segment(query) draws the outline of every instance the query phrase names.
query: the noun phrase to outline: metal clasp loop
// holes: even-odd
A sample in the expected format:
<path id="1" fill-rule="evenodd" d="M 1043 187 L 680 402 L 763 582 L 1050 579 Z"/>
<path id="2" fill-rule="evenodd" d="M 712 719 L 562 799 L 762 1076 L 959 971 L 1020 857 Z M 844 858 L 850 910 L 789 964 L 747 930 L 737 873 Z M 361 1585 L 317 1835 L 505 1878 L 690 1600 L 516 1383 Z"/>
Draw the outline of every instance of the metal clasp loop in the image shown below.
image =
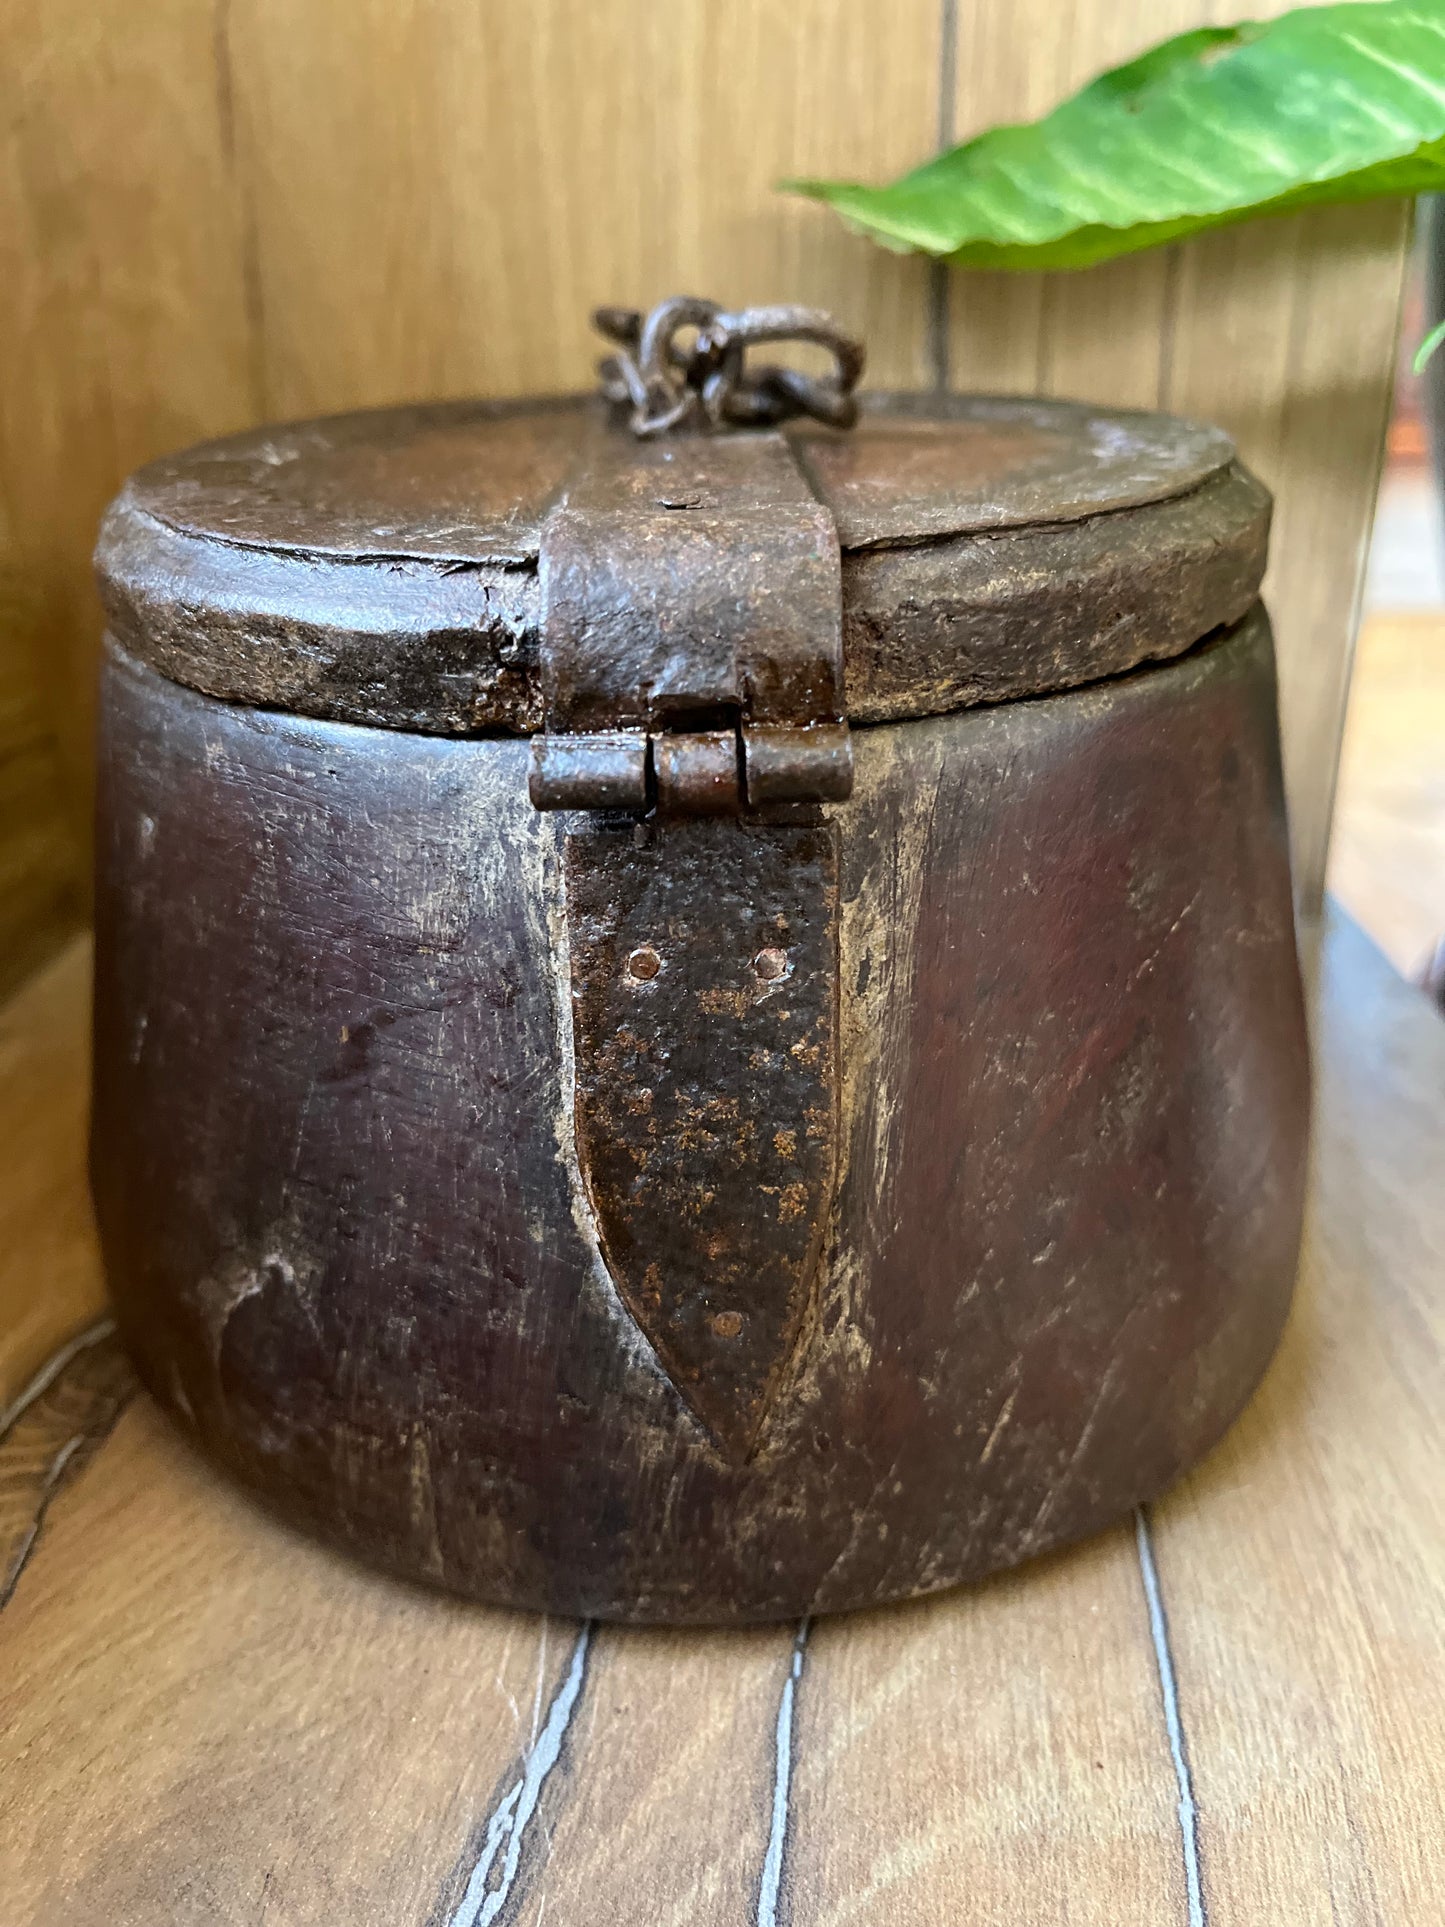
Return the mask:
<path id="1" fill-rule="evenodd" d="M 642 439 L 687 427 L 769 426 L 803 413 L 842 429 L 853 425 L 858 411 L 854 390 L 864 368 L 865 348 L 824 312 L 795 305 L 766 306 L 729 313 L 713 302 L 693 297 L 671 297 L 644 316 L 640 311 L 608 307 L 594 311 L 594 326 L 618 347 L 598 365 L 604 397 L 631 407 L 631 431 Z M 835 373 L 821 378 L 771 363 L 749 370 L 745 358 L 749 345 L 783 341 L 808 341 L 827 349 L 834 357 Z M 678 337 L 693 329 L 692 344 L 683 347 Z"/>

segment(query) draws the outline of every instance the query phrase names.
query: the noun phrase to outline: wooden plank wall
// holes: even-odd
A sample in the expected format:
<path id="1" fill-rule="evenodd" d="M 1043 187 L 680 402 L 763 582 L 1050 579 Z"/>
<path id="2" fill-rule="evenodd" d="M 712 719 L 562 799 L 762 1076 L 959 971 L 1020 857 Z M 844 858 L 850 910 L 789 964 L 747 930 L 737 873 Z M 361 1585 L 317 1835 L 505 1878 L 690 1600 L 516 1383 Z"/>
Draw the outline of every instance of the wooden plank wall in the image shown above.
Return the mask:
<path id="1" fill-rule="evenodd" d="M 256 420 L 442 392 L 521 392 L 589 382 L 588 308 L 600 300 L 645 303 L 682 287 L 736 301 L 788 297 L 826 304 L 868 335 L 875 382 L 1029 389 L 1172 407 L 1224 420 L 1280 496 L 1273 597 L 1281 636 L 1289 773 L 1304 897 L 1319 891 L 1357 590 L 1383 431 L 1407 222 L 1400 206 L 1312 214 L 1069 277 L 950 277 L 850 238 L 822 211 L 777 197 L 770 184 L 789 172 L 889 177 L 952 134 L 1041 111 L 1092 72 L 1168 32 L 1230 13 L 1220 0 L 619 0 L 307 0 L 53 0 L 0 14 L 0 982 L 76 920 L 87 840 L 92 678 L 99 624 L 86 560 L 97 515 L 127 469 L 159 451 Z"/>

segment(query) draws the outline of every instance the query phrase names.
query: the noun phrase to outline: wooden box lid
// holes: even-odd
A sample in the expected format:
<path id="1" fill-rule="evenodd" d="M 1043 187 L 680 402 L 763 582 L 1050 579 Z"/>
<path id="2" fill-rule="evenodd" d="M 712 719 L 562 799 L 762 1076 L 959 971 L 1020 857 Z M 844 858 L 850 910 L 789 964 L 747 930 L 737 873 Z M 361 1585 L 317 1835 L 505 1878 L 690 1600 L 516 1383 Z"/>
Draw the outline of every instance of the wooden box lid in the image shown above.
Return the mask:
<path id="1" fill-rule="evenodd" d="M 576 398 L 407 406 L 254 430 L 156 461 L 133 476 L 106 515 L 97 552 L 98 577 L 113 633 L 124 647 L 170 679 L 223 698 L 330 719 L 441 734 L 526 733 L 540 728 L 538 544 L 544 515 L 561 496 L 605 404 Z M 849 720 L 876 722 L 1049 693 L 1177 655 L 1251 607 L 1264 569 L 1270 501 L 1220 430 L 1162 415 L 1024 398 L 871 395 L 850 432 L 798 421 L 781 430 L 837 529 L 842 554 L 844 679 Z"/>

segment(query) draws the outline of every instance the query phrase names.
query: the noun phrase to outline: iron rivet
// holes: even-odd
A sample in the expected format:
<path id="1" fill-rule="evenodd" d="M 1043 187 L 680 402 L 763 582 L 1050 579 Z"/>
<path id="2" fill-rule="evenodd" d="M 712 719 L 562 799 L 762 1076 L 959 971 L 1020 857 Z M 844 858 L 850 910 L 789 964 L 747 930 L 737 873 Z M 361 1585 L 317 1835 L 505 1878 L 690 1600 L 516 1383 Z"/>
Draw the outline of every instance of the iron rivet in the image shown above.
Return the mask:
<path id="1" fill-rule="evenodd" d="M 755 975 L 763 982 L 778 982 L 790 973 L 790 966 L 786 951 L 771 946 L 759 952 L 752 962 Z"/>
<path id="2" fill-rule="evenodd" d="M 627 973 L 634 981 L 649 982 L 657 977 L 662 967 L 661 959 L 658 954 L 651 946 L 644 945 L 635 949 L 627 959 Z"/>

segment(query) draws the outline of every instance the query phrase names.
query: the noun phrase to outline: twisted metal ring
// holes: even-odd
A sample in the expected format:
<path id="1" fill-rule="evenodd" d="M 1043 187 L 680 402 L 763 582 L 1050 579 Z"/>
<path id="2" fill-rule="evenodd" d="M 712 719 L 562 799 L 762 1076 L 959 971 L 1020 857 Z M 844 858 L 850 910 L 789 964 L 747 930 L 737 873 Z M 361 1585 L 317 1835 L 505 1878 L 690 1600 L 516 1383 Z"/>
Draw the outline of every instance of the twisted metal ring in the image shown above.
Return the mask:
<path id="1" fill-rule="evenodd" d="M 593 323 L 618 349 L 599 364 L 602 392 L 611 401 L 630 406 L 632 432 L 643 439 L 686 427 L 767 426 L 804 413 L 836 427 L 851 427 L 858 411 L 853 391 L 864 367 L 864 347 L 821 311 L 790 305 L 762 307 L 731 313 L 712 302 L 692 297 L 672 297 L 645 316 L 635 309 L 599 308 Z M 746 350 L 755 344 L 787 340 L 810 341 L 832 352 L 836 371 L 822 378 L 771 364 L 752 369 L 746 367 Z M 692 344 L 684 348 L 678 336 L 693 330 Z"/>

